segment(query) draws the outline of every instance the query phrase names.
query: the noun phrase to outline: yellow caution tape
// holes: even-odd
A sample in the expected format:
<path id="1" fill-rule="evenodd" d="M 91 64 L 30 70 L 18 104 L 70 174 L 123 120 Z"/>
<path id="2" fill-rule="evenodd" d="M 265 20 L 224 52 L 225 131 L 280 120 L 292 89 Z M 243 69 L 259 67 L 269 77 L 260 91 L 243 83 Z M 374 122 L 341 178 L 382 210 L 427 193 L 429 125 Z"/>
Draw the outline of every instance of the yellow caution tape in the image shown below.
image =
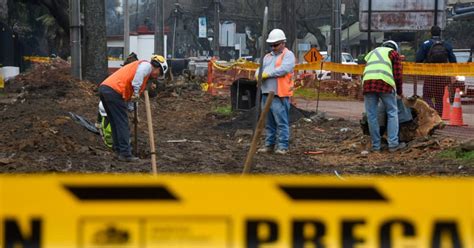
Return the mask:
<path id="1" fill-rule="evenodd" d="M 23 59 L 26 61 L 28 61 L 36 63 L 47 63 L 51 61 L 51 58 L 50 57 L 34 56 L 23 56 Z"/>
<path id="2" fill-rule="evenodd" d="M 190 248 L 309 247 L 474 247 L 474 178 L 364 178 L 342 177 L 260 176 L 251 177 L 229 176 L 161 176 L 157 177 L 132 175 L 121 176 L 111 175 L 96 176 L 60 175 L 39 176 L 35 175 L 1 175 L 0 183 L 0 247 L 49 247 L 116 248 L 155 247 L 159 248 L 182 247 Z"/>
<path id="3" fill-rule="evenodd" d="M 248 61 L 244 59 L 240 59 L 236 61 L 231 63 L 230 65 L 224 65 L 220 64 L 216 61 L 211 61 L 213 67 L 217 69 L 222 71 L 226 71 L 235 68 L 237 68 L 245 70 L 254 70 L 258 68 L 260 66 L 259 65 L 253 62 Z"/>
<path id="4" fill-rule="evenodd" d="M 421 75 L 444 76 L 474 76 L 474 63 L 451 63 L 429 64 L 424 63 L 402 62 L 403 70 L 403 75 Z M 321 63 L 317 62 L 318 63 L 309 63 L 299 64 L 295 66 L 295 71 L 312 70 L 323 70 L 344 73 L 362 75 L 365 65 L 361 65 L 343 64 L 328 62 Z M 246 61 L 241 63 L 236 62 L 227 67 L 218 65 L 217 63 L 213 63 L 217 69 L 228 70 L 237 67 L 243 70 L 254 70 L 258 68 L 259 64 L 252 62 Z"/>

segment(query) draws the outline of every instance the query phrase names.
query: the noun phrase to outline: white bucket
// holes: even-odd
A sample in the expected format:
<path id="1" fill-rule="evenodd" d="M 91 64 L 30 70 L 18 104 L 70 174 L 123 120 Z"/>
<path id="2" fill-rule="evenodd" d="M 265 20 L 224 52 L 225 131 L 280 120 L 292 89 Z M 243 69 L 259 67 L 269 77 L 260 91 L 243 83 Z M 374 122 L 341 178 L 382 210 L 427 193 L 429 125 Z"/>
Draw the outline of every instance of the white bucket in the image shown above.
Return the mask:
<path id="1" fill-rule="evenodd" d="M 5 81 L 6 81 L 13 78 L 19 74 L 19 67 L 7 66 L 0 68 L 0 73 Z"/>

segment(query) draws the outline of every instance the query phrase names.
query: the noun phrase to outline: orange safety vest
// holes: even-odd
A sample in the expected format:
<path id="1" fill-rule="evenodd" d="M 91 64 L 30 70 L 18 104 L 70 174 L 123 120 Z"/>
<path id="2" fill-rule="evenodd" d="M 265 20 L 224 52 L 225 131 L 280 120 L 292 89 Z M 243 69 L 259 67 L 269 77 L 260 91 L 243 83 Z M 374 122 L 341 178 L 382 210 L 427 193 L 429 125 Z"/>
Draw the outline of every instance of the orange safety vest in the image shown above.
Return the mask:
<path id="1" fill-rule="evenodd" d="M 283 76 L 277 78 L 277 95 L 280 97 L 288 97 L 293 96 L 294 85 L 294 81 L 292 80 L 293 72 L 289 72 L 291 73 L 288 73 Z M 288 50 L 287 48 L 284 48 L 283 52 L 279 55 L 275 64 L 276 69 L 277 68 L 281 66 L 282 62 L 284 56 Z M 271 54 L 266 54 L 269 55 Z"/>
<path id="2" fill-rule="evenodd" d="M 102 82 L 101 85 L 105 85 L 110 87 L 123 96 L 121 97 L 126 101 L 130 100 L 133 93 L 132 81 L 135 76 L 138 66 L 141 63 L 146 61 L 144 60 L 140 61 L 135 61 L 124 66 L 111 75 Z M 140 94 L 145 90 L 147 82 L 149 75 L 143 79 L 143 81 L 139 93 Z"/>

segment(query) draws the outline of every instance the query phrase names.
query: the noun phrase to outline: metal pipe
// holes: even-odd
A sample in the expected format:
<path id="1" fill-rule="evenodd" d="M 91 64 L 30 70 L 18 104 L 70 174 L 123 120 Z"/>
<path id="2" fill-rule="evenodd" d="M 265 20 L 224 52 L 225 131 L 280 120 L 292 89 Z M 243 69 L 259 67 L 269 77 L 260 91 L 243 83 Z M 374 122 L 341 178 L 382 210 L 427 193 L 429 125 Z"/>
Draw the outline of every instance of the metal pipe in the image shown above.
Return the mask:
<path id="1" fill-rule="evenodd" d="M 438 1 L 440 0 L 435 0 L 434 16 L 434 26 L 439 26 L 437 25 L 438 23 Z"/>
<path id="2" fill-rule="evenodd" d="M 469 7 L 455 8 L 454 11 L 456 14 L 461 14 L 470 12 L 474 12 L 474 6 L 471 6 Z"/>
<path id="3" fill-rule="evenodd" d="M 474 19 L 474 12 L 465 12 L 467 13 L 458 14 L 453 16 L 453 19 L 456 20 L 469 20 Z"/>

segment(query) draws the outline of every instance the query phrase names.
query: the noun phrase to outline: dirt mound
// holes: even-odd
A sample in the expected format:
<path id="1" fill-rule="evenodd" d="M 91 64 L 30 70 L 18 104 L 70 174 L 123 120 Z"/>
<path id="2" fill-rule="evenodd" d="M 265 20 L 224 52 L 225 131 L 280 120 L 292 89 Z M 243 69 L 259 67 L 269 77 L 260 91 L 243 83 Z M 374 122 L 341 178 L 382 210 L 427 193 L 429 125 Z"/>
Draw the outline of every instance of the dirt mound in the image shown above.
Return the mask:
<path id="1" fill-rule="evenodd" d="M 10 164 L 15 163 L 30 163 L 32 159 L 40 164 L 47 164 L 56 159 L 63 160 L 67 164 L 68 157 L 79 156 L 90 153 L 90 149 L 97 149 L 90 145 L 97 144 L 97 136 L 85 131 L 83 127 L 76 124 L 70 117 L 68 112 L 73 112 L 81 114 L 86 114 L 89 118 L 93 118 L 93 110 L 97 103 L 97 97 L 95 92 L 96 86 L 86 81 L 80 81 L 73 78 L 70 74 L 70 67 L 68 63 L 56 58 L 52 63 L 39 64 L 27 72 L 20 75 L 6 84 L 5 93 L 11 99 L 10 104 L 4 105 L 1 116 L 2 128 L 0 132 L 2 151 L 1 157 Z M 63 153 L 68 155 L 55 156 Z"/>

